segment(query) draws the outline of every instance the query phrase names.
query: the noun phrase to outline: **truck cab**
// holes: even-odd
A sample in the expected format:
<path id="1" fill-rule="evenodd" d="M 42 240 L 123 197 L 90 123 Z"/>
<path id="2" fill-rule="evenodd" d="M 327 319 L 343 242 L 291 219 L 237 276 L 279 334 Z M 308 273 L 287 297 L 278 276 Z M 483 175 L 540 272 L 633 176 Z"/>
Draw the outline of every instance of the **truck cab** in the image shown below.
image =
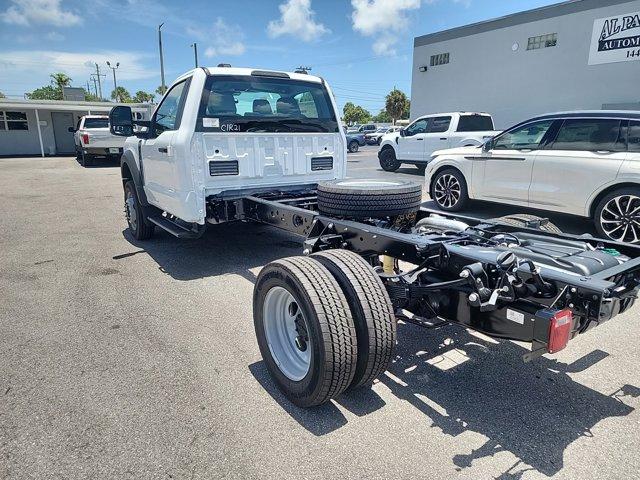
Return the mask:
<path id="1" fill-rule="evenodd" d="M 322 78 L 304 74 L 241 68 L 217 67 L 195 69 L 179 77 L 167 91 L 148 122 L 133 121 L 128 107 L 114 107 L 111 113 L 111 130 L 115 135 L 127 135 L 122 160 L 123 183 L 133 182 L 139 204 L 155 214 L 197 230 L 208 222 L 216 222 L 217 217 L 212 206 L 218 198 L 228 198 L 268 191 L 312 188 L 321 181 L 343 178 L 346 174 L 346 138 L 338 123 L 339 117 L 332 91 Z"/>

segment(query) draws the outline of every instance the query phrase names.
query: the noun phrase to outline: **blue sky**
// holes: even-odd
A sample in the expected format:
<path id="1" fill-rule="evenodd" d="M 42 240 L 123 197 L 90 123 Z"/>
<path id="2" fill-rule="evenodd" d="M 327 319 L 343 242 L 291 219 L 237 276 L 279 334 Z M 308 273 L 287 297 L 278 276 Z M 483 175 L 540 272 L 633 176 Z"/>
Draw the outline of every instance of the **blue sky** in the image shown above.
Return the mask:
<path id="1" fill-rule="evenodd" d="M 313 67 L 312 73 L 325 77 L 332 85 L 340 106 L 351 100 L 376 114 L 383 105 L 385 94 L 395 86 L 410 94 L 413 37 L 554 3 L 543 0 L 331 0 L 96 0 L 0 0 L 0 90 L 8 96 L 17 96 L 48 83 L 49 72 L 62 71 L 72 77 L 74 86 L 85 86 L 97 61 L 106 76 L 103 80 L 103 94 L 113 89 L 112 75 L 105 62 L 121 62 L 117 73 L 118 83 L 133 93 L 141 89 L 153 92 L 160 82 L 157 36 L 157 25 L 163 22 L 166 83 L 193 66 L 193 50 L 189 45 L 197 41 L 200 65 L 215 65 L 223 61 L 238 66 L 291 70 L 300 65 Z"/>

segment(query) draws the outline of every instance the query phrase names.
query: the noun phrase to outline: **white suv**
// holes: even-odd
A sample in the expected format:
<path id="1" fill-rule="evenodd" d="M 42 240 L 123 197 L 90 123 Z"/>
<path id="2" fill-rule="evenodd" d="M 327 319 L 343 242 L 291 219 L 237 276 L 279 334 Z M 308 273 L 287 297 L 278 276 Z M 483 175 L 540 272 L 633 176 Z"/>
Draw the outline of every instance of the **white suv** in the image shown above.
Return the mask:
<path id="1" fill-rule="evenodd" d="M 427 166 L 425 182 L 431 197 L 442 210 L 457 211 L 464 207 L 469 198 L 571 214 L 592 218 L 600 235 L 622 242 L 640 243 L 640 112 L 622 111 L 582 111 L 543 115 L 520 123 L 487 142 L 480 148 L 459 148 L 434 152 L 434 160 Z"/>

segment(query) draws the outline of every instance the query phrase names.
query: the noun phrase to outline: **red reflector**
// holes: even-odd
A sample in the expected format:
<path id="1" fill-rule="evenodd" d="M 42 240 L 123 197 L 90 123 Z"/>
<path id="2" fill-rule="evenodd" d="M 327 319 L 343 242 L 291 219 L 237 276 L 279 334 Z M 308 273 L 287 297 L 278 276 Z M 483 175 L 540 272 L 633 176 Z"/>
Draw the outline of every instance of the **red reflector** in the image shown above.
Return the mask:
<path id="1" fill-rule="evenodd" d="M 567 309 L 557 311 L 551 318 L 549 325 L 549 336 L 548 347 L 547 349 L 549 353 L 555 353 L 566 347 L 570 337 L 572 326 L 572 310 Z"/>
<path id="2" fill-rule="evenodd" d="M 82 134 L 81 136 L 83 144 L 89 144 L 89 135 L 85 133 L 86 134 Z"/>

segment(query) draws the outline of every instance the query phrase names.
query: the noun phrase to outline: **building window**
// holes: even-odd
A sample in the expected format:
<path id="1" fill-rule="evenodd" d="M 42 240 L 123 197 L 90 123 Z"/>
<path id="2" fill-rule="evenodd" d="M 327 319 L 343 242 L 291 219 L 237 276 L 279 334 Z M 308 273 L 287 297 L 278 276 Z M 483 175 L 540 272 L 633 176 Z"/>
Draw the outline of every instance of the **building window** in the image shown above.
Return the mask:
<path id="1" fill-rule="evenodd" d="M 430 58 L 430 66 L 436 66 L 446 64 L 450 63 L 449 62 L 449 53 L 441 53 L 443 54 L 432 55 Z"/>
<path id="2" fill-rule="evenodd" d="M 27 117 L 25 112 L 5 111 L 0 111 L 0 130 L 28 130 L 28 126 Z"/>
<path id="3" fill-rule="evenodd" d="M 529 37 L 528 41 L 527 50 L 532 50 L 550 47 L 553 47 L 557 45 L 557 33 L 548 34 L 533 37 Z"/>

